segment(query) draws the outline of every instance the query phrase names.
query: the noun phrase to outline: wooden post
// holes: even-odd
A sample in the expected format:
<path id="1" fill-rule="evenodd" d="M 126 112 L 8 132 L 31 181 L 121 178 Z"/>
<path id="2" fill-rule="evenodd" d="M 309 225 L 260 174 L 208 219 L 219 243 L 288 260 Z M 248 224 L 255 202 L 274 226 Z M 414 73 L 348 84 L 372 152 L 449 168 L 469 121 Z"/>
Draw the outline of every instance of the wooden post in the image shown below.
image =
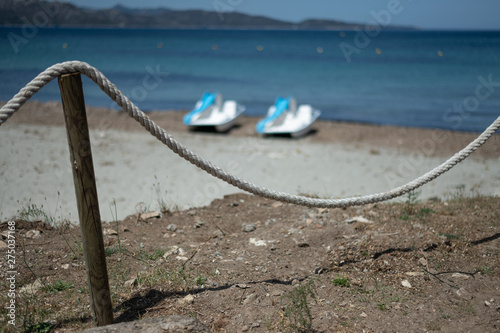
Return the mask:
<path id="1" fill-rule="evenodd" d="M 83 245 L 84 257 L 86 265 L 93 320 L 96 326 L 108 325 L 113 323 L 113 315 L 108 278 L 102 230 L 91 150 L 87 120 L 81 77 L 79 73 L 64 74 L 58 78 L 65 118 L 70 155 L 76 194 Z"/>

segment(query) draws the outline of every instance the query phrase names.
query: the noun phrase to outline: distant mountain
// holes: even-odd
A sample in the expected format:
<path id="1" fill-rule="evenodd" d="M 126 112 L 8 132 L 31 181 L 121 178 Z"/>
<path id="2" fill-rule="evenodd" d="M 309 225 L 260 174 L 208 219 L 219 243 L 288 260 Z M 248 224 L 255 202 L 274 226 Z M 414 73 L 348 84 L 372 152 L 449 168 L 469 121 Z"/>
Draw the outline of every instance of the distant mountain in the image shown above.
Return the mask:
<path id="1" fill-rule="evenodd" d="M 99 10 L 79 7 L 67 2 L 36 0 L 0 0 L 0 26 L 24 26 L 29 24 L 40 27 L 46 26 L 51 27 L 89 27 L 130 28 L 183 28 L 246 29 L 315 29 L 324 30 L 333 29 L 337 30 L 342 29 L 349 30 L 357 27 L 364 28 L 365 25 L 348 23 L 332 20 L 322 20 L 312 19 L 297 23 L 288 22 L 260 16 L 252 16 L 236 12 L 222 11 L 185 10 L 181 11 L 163 8 L 147 9 L 134 9 L 118 5 L 112 8 Z"/>

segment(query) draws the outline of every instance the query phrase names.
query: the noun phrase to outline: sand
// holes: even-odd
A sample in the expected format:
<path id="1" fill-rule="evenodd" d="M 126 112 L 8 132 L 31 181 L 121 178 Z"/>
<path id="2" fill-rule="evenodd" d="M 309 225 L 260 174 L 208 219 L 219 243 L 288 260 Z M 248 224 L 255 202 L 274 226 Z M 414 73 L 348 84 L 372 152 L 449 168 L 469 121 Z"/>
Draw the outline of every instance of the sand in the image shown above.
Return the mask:
<path id="1" fill-rule="evenodd" d="M 226 170 L 250 182 L 276 190 L 325 198 L 339 198 L 383 192 L 412 180 L 440 164 L 474 138 L 478 134 L 331 122 L 317 122 L 311 135 L 298 140 L 287 138 L 260 138 L 254 133 L 256 118 L 242 118 L 239 126 L 228 134 L 189 132 L 180 122 L 183 112 L 151 113 L 152 118 L 188 148 Z M 88 108 L 92 147 L 101 214 L 104 221 L 123 218 L 140 210 L 157 210 L 164 204 L 170 209 L 185 209 L 207 205 L 214 199 L 242 191 L 205 173 L 173 153 L 126 115 L 99 108 Z M 59 103 L 43 103 L 34 102 L 26 105 L 0 128 L 0 218 L 5 221 L 31 206 L 42 207 L 48 216 L 77 222 L 77 210 L 65 130 Z M 438 198 L 449 201 L 458 195 L 500 195 L 500 135 L 497 134 L 482 148 L 446 174 L 421 188 L 419 199 Z M 404 202 L 405 197 L 396 200 Z"/>

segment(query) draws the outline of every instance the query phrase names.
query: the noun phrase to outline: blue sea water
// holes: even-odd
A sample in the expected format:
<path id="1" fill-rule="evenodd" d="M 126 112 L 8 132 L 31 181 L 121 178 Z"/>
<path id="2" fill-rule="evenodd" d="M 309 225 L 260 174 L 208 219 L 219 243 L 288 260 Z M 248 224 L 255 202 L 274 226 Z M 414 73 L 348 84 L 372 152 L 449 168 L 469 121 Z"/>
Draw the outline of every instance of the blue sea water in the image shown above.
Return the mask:
<path id="1" fill-rule="evenodd" d="M 464 131 L 481 131 L 500 115 L 500 32 L 420 31 L 382 31 L 377 36 L 361 38 L 356 31 L 179 30 L 113 29 L 87 29 L 39 28 L 35 31 L 27 31 L 20 28 L 0 28 L 0 100 L 6 101 L 42 70 L 55 63 L 70 60 L 82 60 L 98 68 L 123 92 L 143 110 L 191 109 L 205 91 L 220 91 L 226 99 L 235 99 L 246 106 L 248 115 L 263 116 L 277 96 L 294 96 L 299 104 L 310 104 L 322 111 L 321 119 L 417 127 L 443 128 Z M 118 108 L 89 80 L 84 80 L 85 98 L 88 105 Z M 57 83 L 52 82 L 33 98 L 43 101 L 60 100 Z"/>

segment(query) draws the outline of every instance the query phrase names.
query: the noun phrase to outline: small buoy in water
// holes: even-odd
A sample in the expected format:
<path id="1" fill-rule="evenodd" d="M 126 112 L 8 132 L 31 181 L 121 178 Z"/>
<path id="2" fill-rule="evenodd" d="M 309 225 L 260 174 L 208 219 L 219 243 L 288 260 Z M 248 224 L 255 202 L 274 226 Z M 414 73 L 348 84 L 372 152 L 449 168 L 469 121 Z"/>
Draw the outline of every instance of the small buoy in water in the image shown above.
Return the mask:
<path id="1" fill-rule="evenodd" d="M 68 44 L 67 43 L 63 43 L 62 48 L 65 49 L 67 48 Z"/>
<path id="2" fill-rule="evenodd" d="M 377 48 L 376 47 L 375 51 L 377 55 L 383 54 L 382 53 L 381 49 Z"/>
<path id="3" fill-rule="evenodd" d="M 218 49 L 218 45 L 217 44 L 213 44 L 211 47 L 212 50 L 214 51 Z"/>
<path id="4" fill-rule="evenodd" d="M 165 45 L 161 42 L 160 42 L 157 44 L 157 48 L 161 48 Z"/>
<path id="5" fill-rule="evenodd" d="M 443 55 L 443 53 L 440 49 L 437 53 L 439 57 L 442 57 Z"/>
<path id="6" fill-rule="evenodd" d="M 320 54 L 324 52 L 324 49 L 321 47 L 317 47 L 317 49 L 316 49 L 319 54 L 320 52 Z"/>
<path id="7" fill-rule="evenodd" d="M 257 51 L 263 51 L 264 47 L 261 45 L 259 45 L 256 47 Z"/>

